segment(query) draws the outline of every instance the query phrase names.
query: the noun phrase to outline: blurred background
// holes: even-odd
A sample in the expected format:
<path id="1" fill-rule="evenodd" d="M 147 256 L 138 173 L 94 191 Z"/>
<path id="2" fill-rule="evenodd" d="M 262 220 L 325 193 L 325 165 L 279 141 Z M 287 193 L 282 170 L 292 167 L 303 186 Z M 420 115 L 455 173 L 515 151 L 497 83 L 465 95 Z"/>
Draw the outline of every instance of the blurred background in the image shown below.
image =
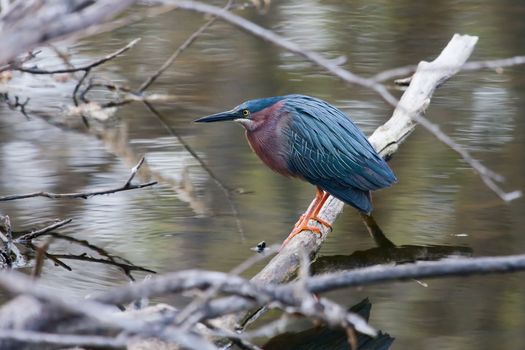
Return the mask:
<path id="1" fill-rule="evenodd" d="M 118 120 L 97 133 L 55 126 L 55 122 L 36 117 L 27 118 L 3 105 L 0 109 L 0 191 L 2 195 L 35 191 L 71 192 L 116 186 L 127 179 L 130 168 L 145 154 L 148 166 L 142 178 L 150 177 L 160 182 L 152 188 L 78 200 L 53 200 L 39 198 L 0 203 L 1 213 L 9 215 L 16 230 L 30 229 L 51 218 L 74 219 L 61 232 L 96 244 L 119 256 L 160 273 L 192 268 L 228 271 L 252 254 L 249 248 L 264 240 L 268 243 L 281 243 L 314 196 L 313 186 L 277 175 L 262 165 L 246 144 L 242 129 L 233 123 L 202 125 L 191 123 L 197 117 L 228 109 L 248 99 L 293 93 L 312 95 L 327 100 L 347 113 L 368 135 L 389 118 L 393 109 L 371 91 L 344 83 L 302 59 L 218 21 L 191 46 L 149 91 L 174 95 L 174 101 L 154 104 L 177 135 L 173 136 L 143 104 L 132 104 L 117 110 Z M 521 1 L 354 1 L 286 0 L 273 2 L 265 14 L 250 7 L 239 14 L 329 58 L 348 57 L 344 67 L 365 77 L 392 68 L 435 58 L 455 32 L 481 37 L 471 60 L 492 59 L 525 54 L 525 3 Z M 458 246 L 472 249 L 474 256 L 518 254 L 525 250 L 525 202 L 522 198 L 507 205 L 487 188 L 477 175 L 453 152 L 419 127 L 390 162 L 400 183 L 374 194 L 375 217 L 390 240 L 397 244 Z M 427 288 L 413 281 L 338 291 L 327 296 L 349 306 L 368 296 L 374 306 L 370 323 L 396 337 L 392 349 L 521 349 L 525 341 L 525 278 L 520 274 L 427 280 Z M 460 73 L 436 91 L 426 115 L 491 169 L 506 176 L 506 190 L 525 189 L 525 67 L 519 66 L 496 72 L 487 70 Z M 119 48 L 138 36 L 143 39 L 131 51 L 96 70 L 98 75 L 124 85 L 138 87 L 206 18 L 189 12 L 176 11 L 61 48 L 71 54 L 73 64 L 87 63 Z M 118 269 L 99 264 L 71 263 L 72 272 L 46 263 L 41 281 L 74 296 L 85 296 L 128 281 Z M 76 81 L 50 82 L 48 77 L 14 73 L 10 85 L 20 97 L 31 97 L 30 107 L 51 111 L 71 102 L 70 95 Z M 347 206 L 321 252 L 322 256 L 347 255 L 375 247 L 355 210 Z M 225 186 L 246 192 L 229 198 L 185 148 L 184 142 L 193 148 Z M 40 67 L 55 68 L 63 64 L 51 50 L 44 50 L 35 61 Z M 76 248 L 56 240 L 49 251 L 69 251 Z"/>

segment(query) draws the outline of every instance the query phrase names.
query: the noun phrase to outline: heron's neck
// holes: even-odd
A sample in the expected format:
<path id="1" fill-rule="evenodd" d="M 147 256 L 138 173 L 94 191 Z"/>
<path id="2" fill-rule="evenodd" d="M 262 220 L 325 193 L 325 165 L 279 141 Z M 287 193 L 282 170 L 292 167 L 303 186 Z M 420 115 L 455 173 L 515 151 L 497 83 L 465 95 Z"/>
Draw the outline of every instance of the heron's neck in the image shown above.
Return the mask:
<path id="1" fill-rule="evenodd" d="M 287 176 L 291 175 L 288 170 L 286 160 L 284 156 L 283 141 L 282 124 L 286 123 L 287 115 L 283 113 L 282 106 L 274 105 L 251 116 L 253 122 L 251 129 L 245 126 L 247 139 L 252 149 L 266 165 L 275 171 Z"/>

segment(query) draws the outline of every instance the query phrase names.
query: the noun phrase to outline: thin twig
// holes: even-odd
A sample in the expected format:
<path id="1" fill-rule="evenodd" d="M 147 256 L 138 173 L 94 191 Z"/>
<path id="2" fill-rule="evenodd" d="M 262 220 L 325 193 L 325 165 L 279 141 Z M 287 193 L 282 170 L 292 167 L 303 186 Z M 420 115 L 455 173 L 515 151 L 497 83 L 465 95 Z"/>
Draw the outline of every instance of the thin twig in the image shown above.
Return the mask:
<path id="1" fill-rule="evenodd" d="M 504 181 L 504 177 L 483 165 L 480 161 L 472 157 L 470 153 L 464 148 L 455 142 L 436 125 L 420 114 L 416 114 L 411 116 L 412 119 L 416 121 L 439 140 L 448 146 L 462 157 L 467 164 L 476 171 L 484 183 L 505 202 L 509 202 L 519 198 L 523 195 L 521 190 L 516 190 L 509 192 L 504 191 L 495 181 L 502 182 Z"/>
<path id="2" fill-rule="evenodd" d="M 130 49 L 142 39 L 140 38 L 136 38 L 123 47 L 114 52 L 109 54 L 90 63 L 75 67 L 71 68 L 66 68 L 51 70 L 47 70 L 43 69 L 33 68 L 15 67 L 14 70 L 20 71 L 26 73 L 41 75 L 53 74 L 66 73 L 72 73 L 76 72 L 89 70 L 96 67 L 101 65 L 119 56 L 124 53 Z"/>
<path id="3" fill-rule="evenodd" d="M 144 157 L 142 157 L 138 164 L 133 168 L 130 176 L 124 185 L 115 188 L 96 190 L 83 192 L 63 193 L 54 193 L 42 191 L 23 194 L 19 194 L 4 196 L 0 196 L 0 201 L 7 201 L 14 200 L 37 197 L 44 197 L 53 199 L 68 198 L 77 198 L 86 199 L 93 196 L 111 194 L 119 192 L 149 187 L 157 184 L 157 181 L 151 181 L 144 183 L 134 185 L 130 183 L 136 174 L 136 173 L 144 161 Z"/>
<path id="4" fill-rule="evenodd" d="M 74 254 L 53 254 L 49 253 L 46 255 L 60 260 L 71 260 L 84 261 L 114 266 L 122 269 L 125 274 L 134 282 L 134 278 L 130 274 L 130 272 L 135 271 L 139 271 L 153 273 L 157 273 L 153 270 L 149 269 L 136 265 L 132 264 L 121 263 L 114 260 L 104 259 L 92 257 L 85 254 L 76 255 Z"/>
<path id="5" fill-rule="evenodd" d="M 173 63 L 182 52 L 192 45 L 195 40 L 203 33 L 216 21 L 217 17 L 212 17 L 185 40 L 173 53 L 162 65 L 157 71 L 146 79 L 140 86 L 138 90 L 139 93 L 143 93 L 150 85 L 154 83 L 159 76 Z M 225 10 L 229 10 L 234 0 L 228 0 L 227 4 L 222 8 Z"/>
<path id="6" fill-rule="evenodd" d="M 91 68 L 87 68 L 89 69 L 85 69 L 83 74 L 81 78 L 80 78 L 75 86 L 75 87 L 72 94 L 72 98 L 75 105 L 76 106 L 78 106 L 79 105 L 77 97 L 78 92 L 81 86 L 87 77 L 90 73 L 91 72 Z"/>
<path id="7" fill-rule="evenodd" d="M 48 333 L 14 329 L 0 329 L 0 339 L 7 339 L 19 341 L 25 343 L 36 343 L 40 345 L 47 344 L 66 346 L 85 347 L 90 348 L 95 347 L 99 348 L 100 347 L 114 349 L 119 349 L 126 348 L 128 339 L 121 337 L 116 338 L 91 335 L 81 335 Z"/>
<path id="8" fill-rule="evenodd" d="M 17 110 L 20 112 L 29 120 L 30 118 L 26 108 L 30 100 L 28 96 L 24 102 L 20 102 L 20 97 L 15 95 L 14 97 L 14 101 L 11 100 L 8 93 L 4 92 L 5 93 L 0 93 L 0 101 L 5 102 L 8 107 L 13 110 Z"/>
<path id="9" fill-rule="evenodd" d="M 63 220 L 57 221 L 43 228 L 33 231 L 30 232 L 19 237 L 15 240 L 15 242 L 20 243 L 24 243 L 29 242 L 34 239 L 40 236 L 47 234 L 47 233 L 63 226 L 71 222 L 72 220 L 71 218 Z"/>
<path id="10" fill-rule="evenodd" d="M 131 264 L 133 263 L 129 260 L 120 256 L 114 256 L 104 249 L 88 242 L 87 240 L 75 238 L 76 237 L 69 236 L 54 232 L 46 233 L 54 238 L 65 240 L 74 243 L 92 250 L 98 254 L 107 258 L 112 261 L 116 261 L 116 259 L 120 260 L 127 264 Z"/>
<path id="11" fill-rule="evenodd" d="M 55 263 L 56 265 L 60 266 L 65 269 L 69 271 L 72 271 L 72 268 L 67 264 L 63 262 L 62 261 L 51 254 L 45 252 L 45 257 L 49 259 Z M 30 247 L 34 250 L 35 248 L 33 244 L 29 242 L 28 246 Z"/>
<path id="12" fill-rule="evenodd" d="M 133 180 L 137 173 L 140 168 L 144 162 L 145 160 L 145 156 L 142 156 L 138 163 L 131 169 L 131 172 L 129 177 L 123 187 L 126 188 L 130 187 L 131 185 L 131 181 Z"/>
<path id="13" fill-rule="evenodd" d="M 40 53 L 41 53 L 41 49 L 36 51 L 31 51 L 26 54 L 23 58 L 17 59 L 14 61 L 9 63 L 2 66 L 0 66 L 0 72 L 6 71 L 7 70 L 11 70 L 15 67 L 19 66 L 24 63 L 34 58 Z"/>

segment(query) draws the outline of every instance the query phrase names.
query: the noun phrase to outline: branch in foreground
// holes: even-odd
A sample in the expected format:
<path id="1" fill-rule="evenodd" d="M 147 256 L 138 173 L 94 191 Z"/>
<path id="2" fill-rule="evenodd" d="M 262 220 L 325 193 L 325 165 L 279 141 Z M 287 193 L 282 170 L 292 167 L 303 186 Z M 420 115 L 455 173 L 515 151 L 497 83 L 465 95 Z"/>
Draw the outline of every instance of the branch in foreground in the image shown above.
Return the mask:
<path id="1" fill-rule="evenodd" d="M 94 300 L 85 300 L 81 303 L 63 297 L 58 293 L 40 285 L 17 273 L 5 272 L 0 274 L 0 285 L 5 289 L 16 294 L 26 294 L 48 302 L 57 307 L 56 311 L 60 312 L 61 309 L 89 317 L 110 327 L 127 331 L 145 338 L 153 337 L 170 342 L 176 342 L 190 349 L 216 349 L 211 344 L 201 338 L 203 334 L 199 332 L 197 326 L 189 331 L 173 326 L 168 322 L 172 317 L 167 319 L 163 318 L 154 322 L 137 318 L 130 314 L 123 314 L 115 313 L 113 308 Z M 354 327 L 361 332 L 374 336 L 377 332 L 367 325 L 365 321 L 359 316 L 334 303 L 322 298 L 316 304 L 303 303 L 303 295 L 296 292 L 289 300 L 282 299 L 268 298 L 268 293 L 256 293 L 250 303 L 241 303 L 246 307 L 251 307 L 258 304 L 271 302 L 280 308 L 290 313 L 297 312 L 328 323 L 333 326 Z M 230 303 L 225 312 L 231 312 L 231 307 L 235 309 L 239 305 Z M 67 319 L 67 313 L 63 316 Z M 227 282 L 228 278 L 222 280 Z M 53 313 L 55 318 L 57 313 Z"/>
<path id="2" fill-rule="evenodd" d="M 465 276 L 514 272 L 525 271 L 525 254 L 499 257 L 459 258 L 452 258 L 434 262 L 420 262 L 413 264 L 406 264 L 394 266 L 381 265 L 354 270 L 334 273 L 312 277 L 308 282 L 308 288 L 313 292 L 324 292 L 336 289 L 356 286 L 360 286 L 400 280 L 408 280 L 414 278 L 433 278 L 444 277 Z"/>
<path id="3" fill-rule="evenodd" d="M 54 193 L 42 191 L 24 194 L 19 194 L 4 196 L 0 196 L 0 201 L 6 201 L 30 198 L 35 197 L 44 197 L 53 199 L 66 198 L 79 198 L 86 199 L 93 196 L 111 194 L 119 192 L 149 187 L 157 184 L 157 181 L 151 181 L 144 183 L 133 185 L 131 182 L 135 176 L 138 170 L 144 161 L 144 157 L 142 157 L 138 164 L 134 167 L 133 167 L 130 175 L 124 185 L 114 188 L 83 192 L 63 193 Z"/>
<path id="4" fill-rule="evenodd" d="M 410 280 L 416 278 L 432 278 L 466 276 L 485 274 L 510 273 L 514 272 L 525 271 L 525 254 L 500 257 L 454 258 L 436 261 L 397 265 L 380 265 L 352 270 L 311 276 L 306 283 L 307 290 L 312 293 L 321 293 L 354 286 L 360 286 L 395 281 Z M 293 294 L 297 291 L 298 282 L 283 284 L 262 284 L 225 273 L 199 270 L 186 270 L 151 278 L 150 280 L 138 282 L 130 285 L 121 286 L 95 297 L 96 301 L 112 304 L 124 304 L 143 297 L 151 298 L 168 294 L 179 293 L 194 289 L 205 290 L 212 287 L 223 293 L 231 294 L 251 299 L 268 297 L 283 301 L 294 300 Z"/>
<path id="5" fill-rule="evenodd" d="M 73 335 L 50 333 L 37 332 L 21 330 L 12 330 L 14 329 L 4 330 L 0 330 L 0 339 L 5 339 L 14 340 L 26 343 L 35 343 L 41 346 L 44 344 L 51 344 L 55 345 L 68 346 L 96 348 L 102 347 L 106 349 L 121 349 L 126 347 L 127 343 L 126 339 L 89 335 Z"/>
<path id="6" fill-rule="evenodd" d="M 126 314 L 119 312 L 115 312 L 115 307 L 84 299 L 81 303 L 77 300 L 65 297 L 55 290 L 49 289 L 21 274 L 9 271 L 4 271 L 0 273 L 0 285 L 6 290 L 14 294 L 23 294 L 32 296 L 40 300 L 48 303 L 52 306 L 51 310 L 55 311 L 52 316 L 48 311 L 44 317 L 52 318 L 55 322 L 59 320 L 62 314 L 62 320 L 70 321 L 71 314 L 82 315 L 98 322 L 105 327 L 99 329 L 107 329 L 109 328 L 122 330 L 129 334 L 135 334 L 145 339 L 153 337 L 180 345 L 184 348 L 199 350 L 215 350 L 219 349 L 203 338 L 201 334 L 184 332 L 165 324 L 160 327 L 154 322 L 150 322 L 134 317 L 134 314 Z"/>
<path id="7" fill-rule="evenodd" d="M 195 334 L 189 338 L 189 334 L 176 327 L 166 326 L 167 319 L 161 319 L 156 322 L 150 323 L 130 315 L 116 313 L 106 303 L 116 303 L 121 304 L 145 297 L 152 297 L 198 289 L 205 290 L 211 287 L 233 296 L 212 300 L 205 308 L 206 312 L 201 318 L 206 319 L 233 312 L 241 311 L 257 305 L 270 303 L 284 309 L 288 312 L 298 312 L 315 319 L 320 318 L 332 325 L 350 321 L 352 314 L 327 299 L 320 298 L 317 305 L 305 305 L 302 290 L 307 293 L 318 293 L 332 291 L 337 289 L 396 280 L 452 276 L 465 276 L 479 274 L 525 271 L 525 254 L 505 257 L 462 258 L 393 266 L 379 266 L 309 277 L 306 281 L 295 282 L 283 285 L 277 284 L 261 284 L 225 273 L 196 270 L 183 271 L 153 278 L 149 280 L 119 287 L 81 303 L 69 299 L 18 273 L 8 272 L 0 272 L 0 286 L 16 294 L 28 294 L 57 307 L 55 314 L 67 310 L 92 318 L 108 326 L 127 331 L 140 337 L 155 337 L 168 341 L 181 341 L 187 344 L 192 344 L 189 349 L 216 349 Z M 358 324 L 357 327 L 366 327 L 365 330 L 370 330 L 366 324 Z M 50 317 L 50 312 L 43 317 Z"/>

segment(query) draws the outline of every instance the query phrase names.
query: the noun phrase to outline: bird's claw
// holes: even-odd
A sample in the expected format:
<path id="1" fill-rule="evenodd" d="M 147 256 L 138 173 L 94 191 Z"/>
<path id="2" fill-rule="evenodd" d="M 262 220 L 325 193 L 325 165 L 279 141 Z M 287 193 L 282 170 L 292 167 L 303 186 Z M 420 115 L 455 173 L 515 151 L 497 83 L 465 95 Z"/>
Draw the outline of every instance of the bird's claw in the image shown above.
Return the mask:
<path id="1" fill-rule="evenodd" d="M 331 229 L 331 225 L 327 222 L 321 219 L 317 218 L 309 218 L 305 221 L 305 215 L 303 214 L 298 222 L 294 225 L 294 229 L 292 231 L 282 244 L 281 248 L 285 246 L 291 239 L 303 231 L 310 231 L 320 236 L 322 235 L 322 231 L 319 227 L 313 226 L 308 225 L 309 220 L 313 220 L 318 222 L 323 225 Z"/>

